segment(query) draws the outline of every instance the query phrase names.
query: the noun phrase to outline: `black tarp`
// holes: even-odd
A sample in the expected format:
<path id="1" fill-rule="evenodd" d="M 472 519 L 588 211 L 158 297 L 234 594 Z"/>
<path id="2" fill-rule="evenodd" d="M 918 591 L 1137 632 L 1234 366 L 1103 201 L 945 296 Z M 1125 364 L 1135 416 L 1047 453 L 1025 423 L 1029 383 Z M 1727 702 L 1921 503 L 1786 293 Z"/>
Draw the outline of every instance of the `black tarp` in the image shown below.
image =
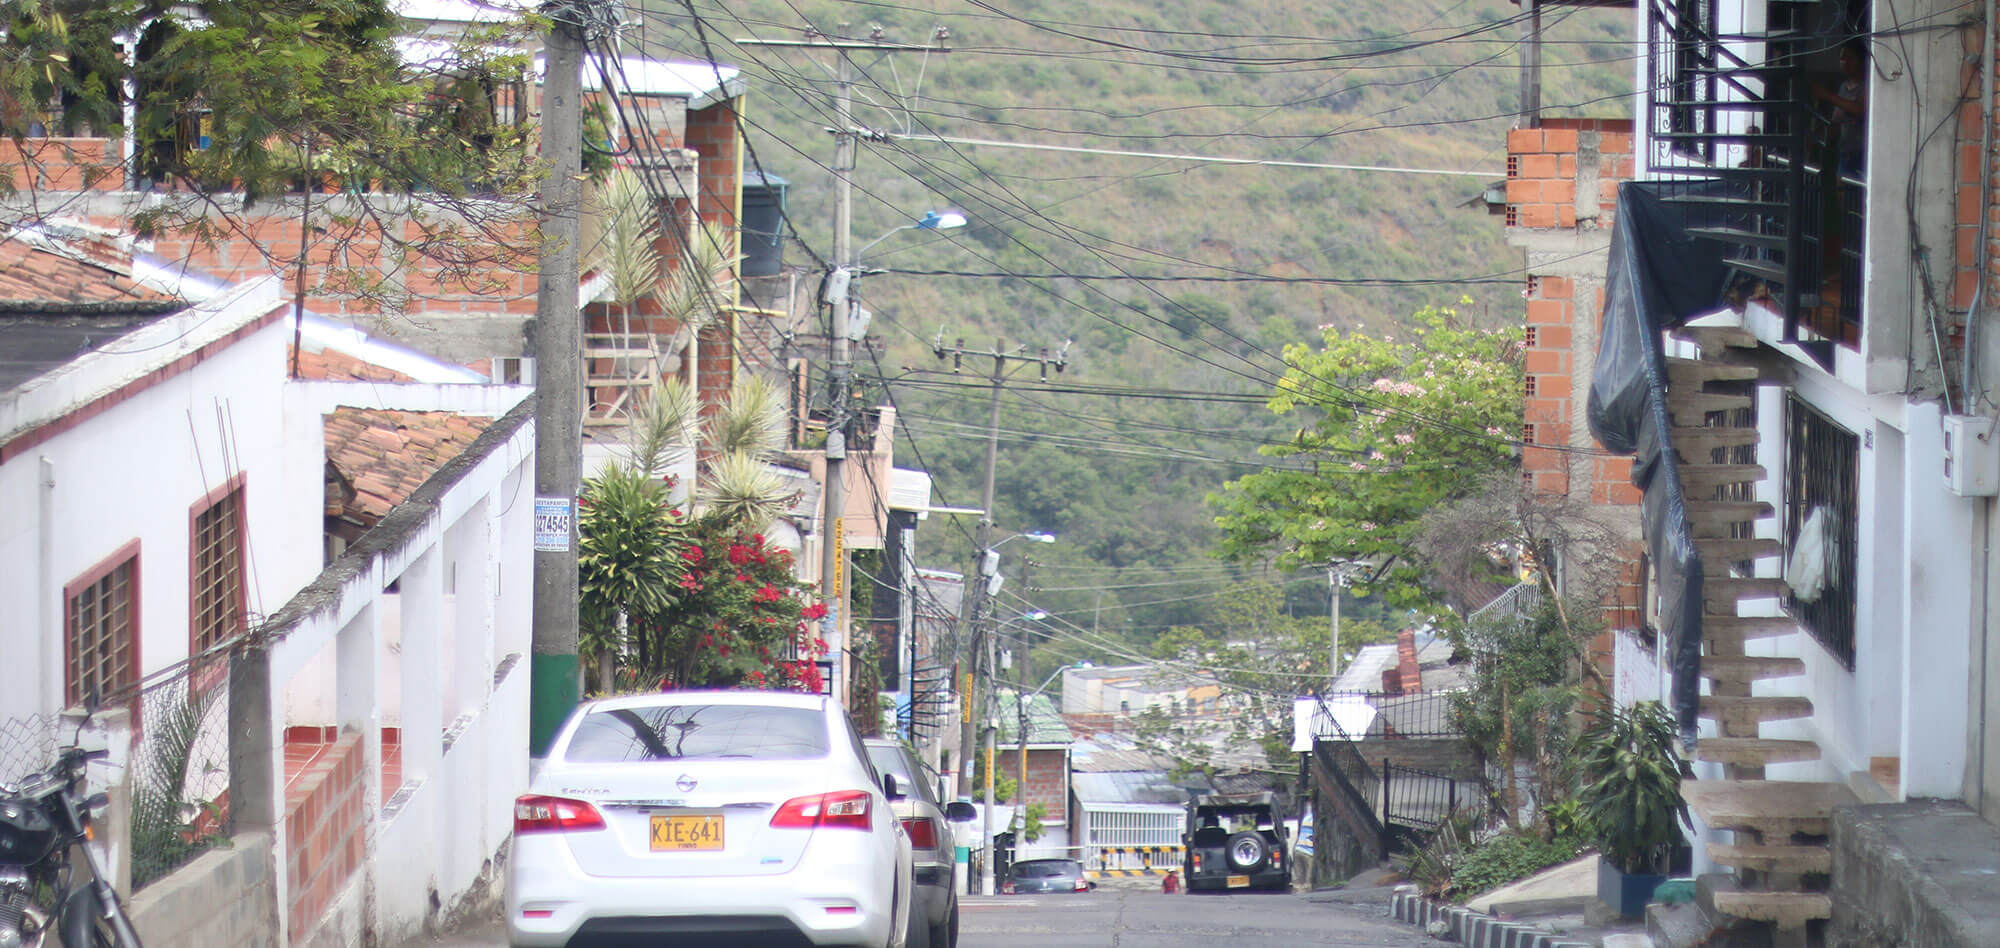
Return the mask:
<path id="1" fill-rule="evenodd" d="M 1719 308 L 1732 271 L 1724 264 L 1725 245 L 1689 234 L 1690 226 L 1744 226 L 1719 199 L 1743 196 L 1734 185 L 1716 182 L 1628 182 L 1620 184 L 1610 249 L 1599 346 L 1588 398 L 1588 421 L 1594 437 L 1609 450 L 1634 456 L 1632 482 L 1642 490 L 1642 522 L 1659 594 L 1661 629 L 1675 681 L 1671 703 L 1686 743 L 1692 747 L 1698 716 L 1704 570 L 1692 539 L 1667 405 L 1662 331 Z"/>

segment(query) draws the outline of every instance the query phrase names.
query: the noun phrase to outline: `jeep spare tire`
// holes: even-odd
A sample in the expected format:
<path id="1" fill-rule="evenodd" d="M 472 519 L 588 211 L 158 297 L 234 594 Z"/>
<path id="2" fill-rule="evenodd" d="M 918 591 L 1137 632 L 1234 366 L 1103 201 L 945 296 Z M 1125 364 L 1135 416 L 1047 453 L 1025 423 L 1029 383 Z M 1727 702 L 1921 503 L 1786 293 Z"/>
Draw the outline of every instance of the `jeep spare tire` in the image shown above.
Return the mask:
<path id="1" fill-rule="evenodd" d="M 1226 850 L 1229 863 L 1233 868 L 1244 871 L 1250 871 L 1264 866 L 1268 856 L 1268 847 L 1266 842 L 1258 833 L 1245 831 L 1229 836 Z"/>

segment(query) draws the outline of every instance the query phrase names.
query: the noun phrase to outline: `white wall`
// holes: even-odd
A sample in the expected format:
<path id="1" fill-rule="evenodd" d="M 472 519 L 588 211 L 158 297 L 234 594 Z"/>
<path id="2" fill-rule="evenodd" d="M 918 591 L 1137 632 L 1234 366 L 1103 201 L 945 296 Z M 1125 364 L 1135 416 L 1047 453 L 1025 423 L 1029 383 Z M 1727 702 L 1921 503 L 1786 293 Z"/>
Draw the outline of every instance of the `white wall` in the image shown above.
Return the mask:
<path id="1" fill-rule="evenodd" d="M 273 610 L 319 570 L 318 477 L 308 503 L 298 503 L 286 484 L 283 402 L 270 396 L 283 385 L 285 331 L 277 321 L 46 441 L 0 467 L 0 552 L 1 638 L 19 648 L 34 643 L 37 652 L 18 651 L 0 669 L 0 718 L 56 711 L 62 702 L 65 631 L 62 589 L 135 540 L 138 544 L 141 673 L 167 667 L 188 658 L 191 516 L 207 495 L 239 474 L 244 477 L 247 606 L 253 615 Z M 43 462 L 55 483 L 46 496 L 52 536 L 40 537 Z M 239 304 L 235 316 L 272 301 L 248 295 L 223 300 L 219 305 Z M 159 345 L 142 331 L 112 345 L 113 350 Z M 72 363 L 73 375 L 88 376 L 94 371 L 89 359 Z M 80 394 L 94 388 L 89 379 L 78 379 Z"/>
<path id="2" fill-rule="evenodd" d="M 284 628 L 271 648 L 273 692 L 285 696 L 272 711 L 276 728 L 288 723 L 358 725 L 369 737 L 364 784 L 379 787 L 381 759 L 372 728 L 382 724 L 402 724 L 402 792 L 371 799 L 367 854 L 352 889 L 373 895 L 356 903 L 376 941 L 392 944 L 421 933 L 427 920 L 478 894 L 473 887 L 511 833 L 511 801 L 527 784 L 527 651 L 531 633 L 531 489 L 534 427 L 526 424 L 470 469 L 439 500 L 433 516 L 367 562 L 346 562 L 353 570 L 336 590 L 310 589 L 314 606 Z M 284 838 L 281 826 L 279 862 L 297 841 Z M 328 717 L 302 721 L 289 717 L 310 710 Z M 391 581 L 400 581 L 398 594 L 383 593 Z"/>

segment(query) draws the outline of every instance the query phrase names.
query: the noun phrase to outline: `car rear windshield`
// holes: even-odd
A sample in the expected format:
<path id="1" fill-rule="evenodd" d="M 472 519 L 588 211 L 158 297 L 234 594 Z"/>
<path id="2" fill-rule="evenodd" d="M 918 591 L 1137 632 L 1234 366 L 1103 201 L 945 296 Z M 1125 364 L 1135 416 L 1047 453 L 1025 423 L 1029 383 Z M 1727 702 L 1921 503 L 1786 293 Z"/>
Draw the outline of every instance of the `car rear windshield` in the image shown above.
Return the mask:
<path id="1" fill-rule="evenodd" d="M 1080 865 L 1066 862 L 1042 862 L 1022 862 L 1016 866 L 1016 876 L 1023 878 L 1042 878 L 1075 875 L 1080 873 Z"/>
<path id="2" fill-rule="evenodd" d="M 591 711 L 579 724 L 565 751 L 565 759 L 572 762 L 601 763 L 678 759 L 729 758 L 767 760 L 824 758 L 831 750 L 825 720 L 820 712 L 811 709 L 741 705 L 703 705 L 687 704 Z"/>

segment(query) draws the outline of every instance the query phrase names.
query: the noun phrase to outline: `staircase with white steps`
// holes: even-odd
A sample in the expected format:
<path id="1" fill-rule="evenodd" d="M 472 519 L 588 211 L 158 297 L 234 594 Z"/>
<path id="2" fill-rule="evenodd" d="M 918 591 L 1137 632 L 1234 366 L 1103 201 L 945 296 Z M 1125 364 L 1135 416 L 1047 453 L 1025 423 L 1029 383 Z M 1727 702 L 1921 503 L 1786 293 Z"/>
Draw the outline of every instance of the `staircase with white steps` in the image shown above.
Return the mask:
<path id="1" fill-rule="evenodd" d="M 1745 655 L 1745 642 L 1803 633 L 1792 618 L 1742 615 L 1742 603 L 1784 594 L 1783 580 L 1734 575 L 1743 562 L 1783 554 L 1781 541 L 1757 537 L 1756 524 L 1776 515 L 1770 504 L 1754 499 L 1755 486 L 1767 473 L 1757 460 L 1758 431 L 1748 415 L 1755 401 L 1748 388 L 1758 377 L 1756 366 L 1732 360 L 1732 349 L 1755 348 L 1756 337 L 1739 327 L 1684 328 L 1676 335 L 1699 346 L 1700 359 L 1668 359 L 1668 403 L 1691 531 L 1705 567 L 1702 674 L 1709 684 L 1700 706 L 1701 717 L 1717 722 L 1716 736 L 1697 741 L 1693 758 L 1723 764 L 1724 780 L 1683 782 L 1687 803 L 1708 827 L 1732 831 L 1733 841 L 1708 846 L 1712 861 L 1734 868 L 1740 887 L 1715 895 L 1715 908 L 1734 918 L 1769 923 L 1775 945 L 1805 945 L 1812 921 L 1829 918 L 1827 820 L 1831 807 L 1853 801 L 1853 794 L 1842 784 L 1764 780 L 1766 765 L 1819 760 L 1821 750 L 1815 742 L 1762 737 L 1762 723 L 1807 718 L 1815 712 L 1808 698 L 1753 694 L 1753 684 L 1803 675 L 1802 660 Z"/>

